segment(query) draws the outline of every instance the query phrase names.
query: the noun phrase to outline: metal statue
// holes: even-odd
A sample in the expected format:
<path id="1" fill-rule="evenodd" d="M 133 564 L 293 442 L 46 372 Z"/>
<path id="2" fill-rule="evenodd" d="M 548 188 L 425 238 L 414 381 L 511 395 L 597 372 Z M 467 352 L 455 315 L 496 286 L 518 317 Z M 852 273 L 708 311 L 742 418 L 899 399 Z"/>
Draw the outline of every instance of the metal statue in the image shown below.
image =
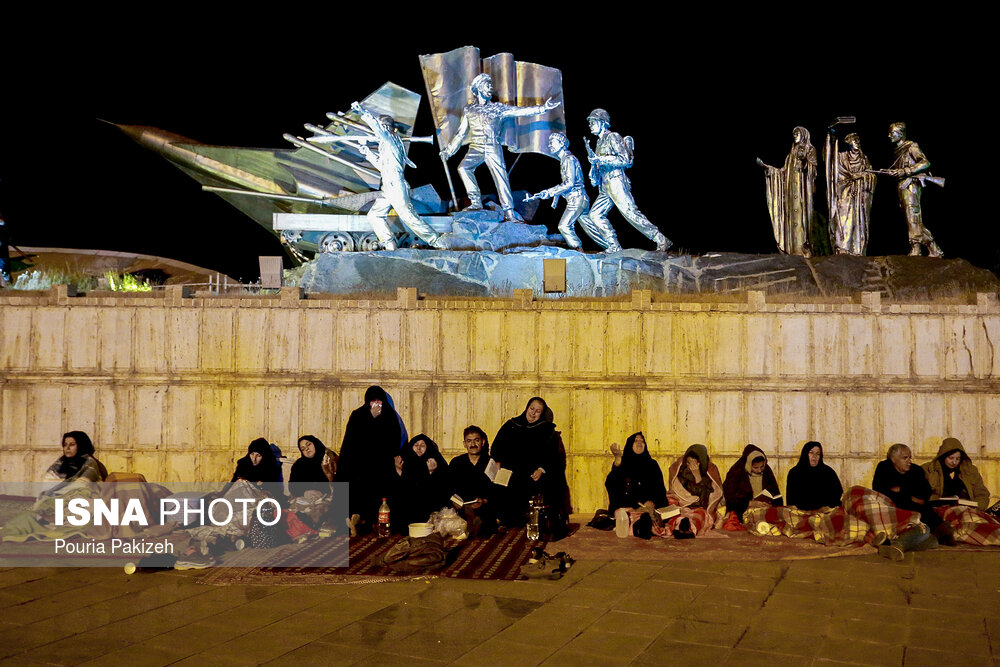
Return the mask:
<path id="1" fill-rule="evenodd" d="M 782 253 L 811 256 L 813 250 L 810 237 L 814 232 L 814 197 L 817 163 L 816 148 L 811 144 L 809 130 L 800 126 L 793 129 L 793 145 L 782 168 L 772 167 L 757 157 L 757 164 L 765 168 L 767 203 L 776 242 Z"/>
<path id="2" fill-rule="evenodd" d="M 913 256 L 922 256 L 922 247 L 927 246 L 929 256 L 939 258 L 943 256 L 943 252 L 923 222 L 921 203 L 922 189 L 926 182 L 944 187 L 944 179 L 931 176 L 929 170 L 930 164 L 916 142 L 907 140 L 905 123 L 897 122 L 891 124 L 889 130 L 889 140 L 895 144 L 895 159 L 891 169 L 873 171 L 898 178 L 897 189 L 900 205 L 906 219 L 911 250 L 909 254 Z"/>
<path id="3" fill-rule="evenodd" d="M 378 145 L 377 153 L 369 148 L 363 140 L 358 143 L 358 148 L 364 157 L 379 170 L 381 177 L 381 190 L 379 198 L 375 200 L 366 215 L 383 248 L 387 250 L 397 250 L 397 244 L 388 224 L 388 212 L 393 209 L 403 224 L 415 235 L 432 247 L 440 247 L 439 235 L 416 212 L 410 197 L 410 187 L 404 177 L 405 166 L 416 166 L 406 155 L 404 144 L 397 132 L 392 117 L 385 114 L 377 116 L 357 102 L 353 102 L 351 108 L 371 130 Z"/>
<path id="4" fill-rule="evenodd" d="M 558 225 L 558 230 L 571 249 L 582 249 L 582 244 L 574 229 L 575 223 L 579 220 L 585 232 L 602 248 L 607 252 L 619 252 L 621 248 L 613 229 L 605 218 L 603 225 L 598 226 L 586 216 L 590 208 L 590 201 L 586 191 L 582 169 L 576 157 L 568 150 L 569 140 L 564 133 L 551 133 L 549 139 L 549 150 L 560 162 L 562 181 L 559 185 L 546 189 L 525 199 L 529 201 L 536 199 L 552 199 L 552 208 L 556 207 L 559 197 L 563 196 L 566 200 L 566 207 Z"/>
<path id="5" fill-rule="evenodd" d="M 468 134 L 470 139 L 469 148 L 458 169 L 459 173 L 471 202 L 467 210 L 478 210 L 482 208 L 482 199 L 480 190 L 474 174 L 475 169 L 485 162 L 493 178 L 506 221 L 523 221 L 513 208 L 513 201 L 501 144 L 504 120 L 511 118 L 539 115 L 557 107 L 561 104 L 549 98 L 543 105 L 519 107 L 491 101 L 493 96 L 493 82 L 489 74 L 482 73 L 473 79 L 470 89 L 476 100 L 465 107 L 457 133 L 440 153 L 443 159 L 450 158 L 459 148 Z"/>
<path id="6" fill-rule="evenodd" d="M 871 163 L 861 150 L 860 139 L 856 133 L 850 133 L 843 139 L 850 149 L 841 152 L 834 132 L 829 132 L 827 138 L 826 171 L 830 234 L 835 254 L 865 255 L 869 237 L 869 224 L 873 193 L 877 179 L 871 172 Z"/>
<path id="7" fill-rule="evenodd" d="M 610 131 L 610 117 L 607 111 L 595 108 L 588 117 L 589 131 L 598 137 L 596 148 L 592 149 L 588 140 L 584 138 L 591 166 L 589 176 L 590 183 L 599 189 L 599 194 L 593 203 L 590 213 L 580 218 L 585 228 L 589 225 L 596 229 L 610 229 L 607 214 L 614 205 L 631 225 L 655 243 L 657 251 L 665 251 L 674 244 L 641 213 L 631 193 L 630 181 L 624 170 L 632 166 L 634 143 L 631 137 L 622 138 L 618 133 Z"/>

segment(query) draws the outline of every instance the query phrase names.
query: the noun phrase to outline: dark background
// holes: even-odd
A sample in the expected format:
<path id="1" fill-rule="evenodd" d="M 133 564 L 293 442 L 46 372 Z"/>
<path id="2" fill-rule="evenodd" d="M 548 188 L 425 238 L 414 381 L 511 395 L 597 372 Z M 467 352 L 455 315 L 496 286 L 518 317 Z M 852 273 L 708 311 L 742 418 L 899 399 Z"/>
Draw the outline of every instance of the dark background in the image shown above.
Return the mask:
<path id="1" fill-rule="evenodd" d="M 476 30 L 438 21 L 425 25 L 398 18 L 387 27 L 359 14 L 340 17 L 356 29 L 338 29 L 334 16 L 237 18 L 172 22 L 168 17 L 118 19 L 97 31 L 71 29 L 15 41 L 7 57 L 0 121 L 0 205 L 13 244 L 122 250 L 165 256 L 198 264 L 247 281 L 258 278 L 257 256 L 282 253 L 276 238 L 165 161 L 99 120 L 159 127 L 209 144 L 286 148 L 281 133 L 305 134 L 302 123 L 325 124 L 325 111 L 345 110 L 389 79 L 423 95 L 415 134 L 434 132 L 417 56 L 473 44 L 486 56 L 501 52 L 562 70 L 571 150 L 586 164 L 583 142 L 588 112 L 597 105 L 610 111 L 613 130 L 636 138 L 635 165 L 629 172 L 638 206 L 683 252 L 776 252 L 765 202 L 763 174 L 754 157 L 780 167 L 791 145 L 792 127 L 807 126 L 821 158 L 826 126 L 838 115 L 856 115 L 863 149 L 877 169 L 892 164 L 888 123 L 902 120 L 948 186 L 924 189 L 925 221 L 947 254 L 996 271 L 1000 268 L 995 189 L 989 167 L 992 118 L 985 115 L 995 59 L 979 29 L 986 19 L 970 15 L 949 22 L 937 15 L 797 17 L 729 16 L 723 26 L 714 15 L 688 20 L 662 10 L 640 15 L 605 5 L 590 15 L 559 18 L 522 17 L 517 29 L 487 30 L 481 18 L 467 20 Z M 875 196 L 869 255 L 908 253 L 906 228 L 891 179 L 880 177 Z M 560 181 L 557 161 L 528 153 L 512 172 L 512 188 L 536 191 Z M 430 181 L 445 199 L 448 191 L 435 145 L 414 144 L 408 179 L 414 188 Z M 610 217 L 624 246 L 653 247 L 614 211 Z M 555 230 L 559 214 L 544 203 L 535 221 Z M 817 208 L 825 215 L 822 165 L 817 181 Z M 485 194 L 494 190 L 486 168 L 477 173 Z M 462 151 L 449 162 L 461 197 L 456 171 Z"/>

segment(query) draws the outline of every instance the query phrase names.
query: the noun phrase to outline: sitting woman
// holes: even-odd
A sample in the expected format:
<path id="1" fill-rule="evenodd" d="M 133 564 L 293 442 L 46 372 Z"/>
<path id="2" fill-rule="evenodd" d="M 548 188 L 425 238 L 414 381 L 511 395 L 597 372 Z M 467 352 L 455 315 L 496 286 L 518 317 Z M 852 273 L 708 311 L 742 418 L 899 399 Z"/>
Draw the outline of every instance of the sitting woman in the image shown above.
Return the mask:
<path id="1" fill-rule="evenodd" d="M 493 441 L 493 457 L 499 465 L 511 471 L 509 486 L 501 488 L 500 523 L 505 526 L 520 527 L 526 525 L 529 503 L 533 497 L 541 495 L 544 503 L 549 509 L 549 517 L 554 539 L 558 539 L 568 533 L 569 493 L 565 475 L 566 457 L 560 435 L 555 426 L 552 412 L 542 398 L 534 397 L 529 400 L 523 413 L 508 420 L 500 429 Z"/>
<path id="2" fill-rule="evenodd" d="M 958 438 L 945 438 L 935 458 L 923 466 L 932 491 L 930 498 L 935 512 L 954 531 L 951 536 L 954 541 L 978 545 L 1000 545 L 1000 519 L 984 510 L 989 506 L 990 494 L 977 468 L 972 462 Z M 967 504 L 962 504 L 957 500 L 965 500 Z"/>
<path id="3" fill-rule="evenodd" d="M 257 438 L 249 445 L 247 455 L 239 459 L 231 481 L 233 483 L 241 479 L 254 484 L 273 483 L 278 482 L 280 477 L 279 464 L 273 453 L 270 445 L 265 438 Z"/>
<path id="4" fill-rule="evenodd" d="M 724 499 L 721 476 L 716 465 L 710 461 L 706 446 L 699 444 L 693 444 L 687 449 L 684 455 L 674 462 L 668 470 L 668 500 L 670 504 L 680 506 L 682 512 L 664 524 L 664 534 L 669 535 L 678 530 L 696 535 L 702 535 L 715 528 L 721 527 L 724 517 Z"/>
<path id="5" fill-rule="evenodd" d="M 485 432 L 477 426 L 469 425 L 463 432 L 463 443 L 467 453 L 454 457 L 449 464 L 448 471 L 449 492 L 453 505 L 458 513 L 466 519 L 470 537 L 488 537 L 497 531 L 497 521 L 495 507 L 495 486 L 486 474 L 486 469 L 490 462 L 489 443 Z"/>
<path id="6" fill-rule="evenodd" d="M 321 495 L 328 495 L 331 490 L 330 484 L 334 477 L 336 469 L 337 455 L 327 449 L 320 439 L 311 435 L 305 435 L 300 437 L 297 443 L 301 456 L 293 463 L 289 479 L 289 490 L 294 497 L 303 497 L 309 491 L 317 492 Z"/>
<path id="7" fill-rule="evenodd" d="M 629 436 L 623 451 L 616 442 L 610 446 L 614 461 L 605 483 L 609 498 L 609 514 L 613 515 L 618 508 L 634 509 L 643 508 L 650 512 L 667 504 L 667 496 L 662 473 L 659 465 L 650 455 L 642 431 Z"/>
<path id="8" fill-rule="evenodd" d="M 832 508 L 840 506 L 844 490 L 837 474 L 831 467 L 824 463 L 822 445 L 814 440 L 803 445 L 798 463 L 788 471 L 786 483 L 786 504 L 807 512 L 824 508 Z"/>
<path id="9" fill-rule="evenodd" d="M 727 509 L 735 513 L 736 517 L 741 521 L 744 513 L 749 507 L 755 508 L 781 504 L 781 496 L 775 476 L 767 462 L 767 458 L 761 449 L 752 444 L 748 444 L 740 457 L 727 473 L 723 486 L 724 497 Z"/>
<path id="10" fill-rule="evenodd" d="M 409 523 L 426 522 L 431 514 L 449 505 L 448 480 L 448 466 L 434 441 L 424 434 L 420 434 L 411 439 L 401 455 L 395 457 L 395 462 L 397 479 L 396 491 L 392 496 L 390 515 L 394 532 L 406 534 Z"/>
<path id="11" fill-rule="evenodd" d="M 96 457 L 94 445 L 87 434 L 81 431 L 71 431 L 62 436 L 62 454 L 46 471 L 43 476 L 44 481 L 58 482 L 41 493 L 31 509 L 13 518 L 4 525 L 0 535 L 6 541 L 21 542 L 31 539 L 47 541 L 87 535 L 89 526 L 54 525 L 55 498 L 63 498 L 65 503 L 74 498 L 94 498 L 100 496 L 100 492 L 94 483 L 104 481 L 107 477 L 107 469 Z"/>

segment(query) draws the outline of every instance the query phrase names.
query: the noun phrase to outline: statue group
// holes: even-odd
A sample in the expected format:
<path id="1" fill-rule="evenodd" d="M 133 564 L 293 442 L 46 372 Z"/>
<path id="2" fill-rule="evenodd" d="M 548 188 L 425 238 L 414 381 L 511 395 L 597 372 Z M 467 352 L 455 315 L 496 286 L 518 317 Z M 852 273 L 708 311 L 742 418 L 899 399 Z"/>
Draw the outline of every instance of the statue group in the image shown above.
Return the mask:
<path id="1" fill-rule="evenodd" d="M 895 177 L 898 199 L 907 224 L 911 256 L 921 256 L 925 247 L 929 257 L 942 257 L 942 251 L 923 222 L 921 199 L 923 187 L 929 182 L 943 187 L 944 179 L 930 175 L 930 163 L 916 142 L 906 139 L 906 124 L 898 122 L 890 125 L 888 138 L 894 146 L 895 159 L 891 169 L 875 170 L 861 148 L 860 136 L 852 131 L 843 138 L 846 149 L 841 150 L 835 128 L 841 124 L 854 123 L 854 117 L 838 119 L 828 130 L 825 151 L 828 228 L 824 230 L 816 223 L 814 196 L 818 162 L 816 149 L 811 143 L 809 131 L 803 127 L 793 128 L 793 146 L 781 168 L 768 165 L 758 158 L 756 163 L 765 168 L 766 198 L 776 244 L 782 253 L 809 256 L 823 253 L 830 246 L 835 254 L 865 255 L 868 243 L 872 200 L 878 174 Z"/>

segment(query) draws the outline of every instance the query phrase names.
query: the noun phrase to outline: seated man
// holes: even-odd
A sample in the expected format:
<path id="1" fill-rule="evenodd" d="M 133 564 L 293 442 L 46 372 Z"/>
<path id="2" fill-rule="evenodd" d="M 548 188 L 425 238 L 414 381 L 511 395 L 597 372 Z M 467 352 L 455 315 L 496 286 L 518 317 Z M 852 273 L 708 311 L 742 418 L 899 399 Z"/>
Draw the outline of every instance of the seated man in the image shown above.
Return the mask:
<path id="1" fill-rule="evenodd" d="M 489 444 L 485 432 L 477 426 L 471 425 L 462 432 L 467 453 L 454 457 L 448 466 L 448 486 L 457 512 L 467 520 L 470 536 L 475 537 L 487 537 L 497 531 L 497 520 L 494 505 L 490 502 L 494 495 L 494 485 L 486 474 L 486 468 L 490 461 Z M 459 497 L 464 504 L 460 506 L 457 501 Z"/>
<path id="2" fill-rule="evenodd" d="M 909 446 L 897 443 L 891 446 L 887 453 L 887 458 L 877 465 L 873 478 L 872 489 L 890 498 L 894 505 L 900 509 L 916 512 L 920 514 L 922 522 L 931 529 L 931 536 L 915 530 L 904 533 L 887 545 L 883 544 L 879 548 L 879 553 L 894 560 L 901 560 L 903 552 L 933 547 L 938 540 L 945 542 L 950 541 L 950 529 L 937 515 L 927 503 L 931 495 L 931 489 L 923 469 L 911 464 L 912 455 Z"/>

